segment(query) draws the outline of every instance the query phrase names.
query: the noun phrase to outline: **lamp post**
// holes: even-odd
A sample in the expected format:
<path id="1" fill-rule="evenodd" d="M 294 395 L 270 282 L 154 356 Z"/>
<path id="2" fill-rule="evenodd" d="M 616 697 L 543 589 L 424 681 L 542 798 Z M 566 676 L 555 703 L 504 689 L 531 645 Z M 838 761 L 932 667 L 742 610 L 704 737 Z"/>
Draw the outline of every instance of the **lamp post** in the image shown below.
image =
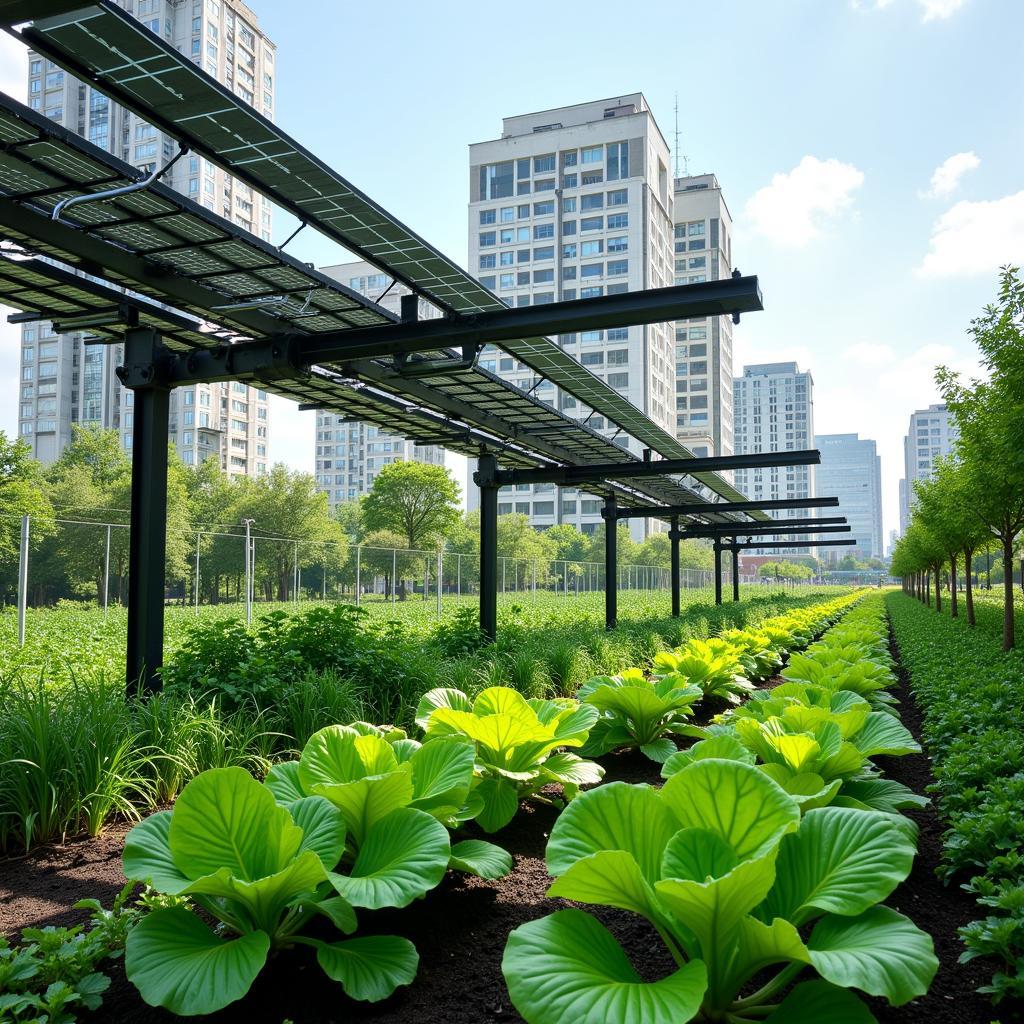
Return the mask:
<path id="1" fill-rule="evenodd" d="M 246 618 L 247 624 L 251 624 L 252 614 L 252 587 L 253 567 L 251 561 L 251 527 L 256 523 L 254 519 L 247 518 L 242 520 L 246 530 L 245 539 L 245 578 L 246 600 Z"/>

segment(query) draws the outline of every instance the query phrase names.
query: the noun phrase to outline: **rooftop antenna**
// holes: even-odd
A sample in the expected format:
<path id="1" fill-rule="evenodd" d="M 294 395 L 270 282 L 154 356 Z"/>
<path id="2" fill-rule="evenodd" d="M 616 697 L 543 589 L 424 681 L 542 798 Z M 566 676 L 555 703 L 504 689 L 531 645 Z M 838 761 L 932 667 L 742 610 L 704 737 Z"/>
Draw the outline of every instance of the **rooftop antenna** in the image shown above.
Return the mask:
<path id="1" fill-rule="evenodd" d="M 679 179 L 680 175 L 680 159 L 682 159 L 684 175 L 688 176 L 688 157 L 680 152 L 679 108 L 678 99 L 678 92 L 675 95 L 675 121 L 674 144 L 674 153 L 675 159 L 674 176 Z"/>

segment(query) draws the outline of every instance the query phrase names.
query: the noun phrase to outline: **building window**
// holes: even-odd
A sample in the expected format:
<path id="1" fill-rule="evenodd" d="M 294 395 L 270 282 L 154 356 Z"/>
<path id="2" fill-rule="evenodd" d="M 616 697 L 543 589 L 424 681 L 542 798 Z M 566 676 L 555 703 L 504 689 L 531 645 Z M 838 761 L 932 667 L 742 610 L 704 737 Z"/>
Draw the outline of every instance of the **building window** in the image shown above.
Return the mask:
<path id="1" fill-rule="evenodd" d="M 553 153 L 533 158 L 533 170 L 535 174 L 550 172 L 555 170 L 556 162 L 555 154 Z"/>
<path id="2" fill-rule="evenodd" d="M 626 205 L 628 202 L 628 190 L 624 189 L 612 191 L 607 193 L 609 207 L 621 205 Z"/>
<path id="3" fill-rule="evenodd" d="M 581 196 L 580 203 L 580 209 L 583 211 L 603 209 L 604 203 L 604 196 L 600 192 Z"/>
<path id="4" fill-rule="evenodd" d="M 606 270 L 608 276 L 618 276 L 628 274 L 628 260 L 623 259 L 621 260 L 613 260 L 608 262 Z"/>
<path id="5" fill-rule="evenodd" d="M 533 232 L 533 236 L 535 240 L 540 240 L 554 237 L 554 223 L 535 224 Z"/>
<path id="6" fill-rule="evenodd" d="M 594 147 L 582 148 L 581 161 L 583 164 L 594 163 L 601 163 L 604 157 L 604 146 L 598 146 Z"/>
<path id="7" fill-rule="evenodd" d="M 480 166 L 480 197 L 485 200 L 507 197 L 513 195 L 513 161 L 508 161 L 499 163 Z"/>
<path id="8" fill-rule="evenodd" d="M 540 247 L 534 248 L 533 253 L 533 257 L 534 261 L 539 261 L 543 260 L 554 259 L 554 246 L 544 246 Z"/>
<path id="9" fill-rule="evenodd" d="M 607 226 L 609 230 L 619 230 L 628 228 L 629 224 L 628 217 L 628 213 L 618 213 L 614 214 L 609 214 L 607 220 Z"/>
<path id="10" fill-rule="evenodd" d="M 481 226 L 485 225 L 494 224 L 496 220 L 496 211 L 493 209 L 481 210 L 479 213 L 479 222 Z"/>
<path id="11" fill-rule="evenodd" d="M 546 283 L 553 282 L 554 278 L 554 269 L 547 269 L 535 270 L 533 273 L 533 281 L 535 284 L 540 283 Z"/>
<path id="12" fill-rule="evenodd" d="M 581 243 L 581 255 L 584 257 L 599 255 L 603 252 L 603 240 L 592 240 L 590 241 L 585 241 Z"/>
<path id="13" fill-rule="evenodd" d="M 607 177 L 609 181 L 629 178 L 629 151 L 627 142 L 611 143 L 607 147 Z"/>
<path id="14" fill-rule="evenodd" d="M 603 263 L 583 265 L 581 268 L 581 278 L 599 277 L 603 275 Z"/>
<path id="15" fill-rule="evenodd" d="M 563 151 L 562 156 L 562 162 L 563 166 L 577 166 L 577 150 L 571 150 L 569 151 Z"/>
<path id="16" fill-rule="evenodd" d="M 482 247 L 492 246 L 496 244 L 496 233 L 493 231 L 479 232 L 479 246 Z"/>
<path id="17" fill-rule="evenodd" d="M 482 254 L 479 258 L 479 269 L 496 269 L 496 254 Z"/>
<path id="18" fill-rule="evenodd" d="M 554 215 L 554 200 L 546 200 L 546 201 L 535 203 L 533 209 L 533 213 L 535 217 Z"/>

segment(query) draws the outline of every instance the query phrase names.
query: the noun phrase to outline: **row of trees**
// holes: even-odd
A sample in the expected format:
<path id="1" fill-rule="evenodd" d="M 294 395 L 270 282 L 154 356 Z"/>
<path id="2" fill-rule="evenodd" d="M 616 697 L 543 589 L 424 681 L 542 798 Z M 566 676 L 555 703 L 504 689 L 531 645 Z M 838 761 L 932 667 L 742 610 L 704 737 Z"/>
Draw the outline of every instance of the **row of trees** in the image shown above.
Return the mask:
<path id="1" fill-rule="evenodd" d="M 983 365 L 989 374 L 988 380 L 965 380 L 944 366 L 936 371 L 936 381 L 959 430 L 953 457 L 938 462 L 932 479 L 915 484 L 915 504 L 911 524 L 894 552 L 892 572 L 904 578 L 905 588 L 930 602 L 931 580 L 935 579 L 936 609 L 942 611 L 941 579 L 948 568 L 950 614 L 958 616 L 958 570 L 964 569 L 966 619 L 974 626 L 972 566 L 976 552 L 990 543 L 997 544 L 1002 558 L 1004 598 L 1003 650 L 1014 647 L 1013 567 L 1016 547 L 1024 525 L 1024 283 L 1017 268 L 1005 267 L 1001 274 L 998 300 L 971 322 L 970 332 L 979 348 Z"/>
<path id="2" fill-rule="evenodd" d="M 302 585 L 314 592 L 355 586 L 354 544 L 360 546 L 361 575 L 385 577 L 387 589 L 405 598 L 408 582 L 436 577 L 437 552 L 444 552 L 444 584 L 455 586 L 456 565 L 463 585 L 472 585 L 478 577 L 479 523 L 477 514 L 461 512 L 459 486 L 446 468 L 405 461 L 388 465 L 377 476 L 370 493 L 331 512 L 313 477 L 276 465 L 262 478 L 228 477 L 212 459 L 190 468 L 172 450 L 169 458 L 166 577 L 179 594 L 211 603 L 241 597 L 244 587 L 244 521 L 249 519 L 254 540 L 255 590 L 265 600 L 285 600 L 294 595 L 300 565 Z M 114 431 L 76 428 L 71 444 L 54 464 L 45 468 L 31 458 L 29 445 L 0 436 L 0 602 L 14 600 L 21 516 L 31 515 L 31 601 L 39 605 L 59 600 L 100 598 L 107 586 L 110 602 L 126 600 L 131 466 Z M 498 556 L 536 563 L 536 583 L 546 585 L 557 579 L 572 586 L 584 571 L 578 563 L 604 562 L 604 527 L 589 536 L 567 523 L 536 532 L 525 515 L 513 514 L 499 517 Z M 625 525 L 619 525 L 619 563 L 670 567 L 670 544 L 666 534 L 654 534 L 638 545 Z M 689 540 L 680 546 L 683 568 L 710 569 L 714 560 L 708 545 Z"/>

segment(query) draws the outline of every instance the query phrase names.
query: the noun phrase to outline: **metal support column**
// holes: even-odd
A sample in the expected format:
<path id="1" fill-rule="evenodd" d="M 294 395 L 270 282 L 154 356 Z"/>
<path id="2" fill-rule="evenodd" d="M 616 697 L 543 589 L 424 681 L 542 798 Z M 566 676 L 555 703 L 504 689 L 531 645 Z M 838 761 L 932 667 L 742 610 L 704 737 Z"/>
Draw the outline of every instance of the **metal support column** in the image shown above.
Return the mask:
<path id="1" fill-rule="evenodd" d="M 30 537 L 30 515 L 23 515 L 21 522 L 18 575 L 18 625 L 19 647 L 24 647 L 25 643 L 27 601 L 28 597 L 28 572 Z"/>
<path id="2" fill-rule="evenodd" d="M 137 328 L 126 332 L 122 383 L 134 390 L 134 416 L 132 460 L 126 679 L 129 689 L 139 682 L 149 692 L 159 689 L 159 670 L 162 665 L 165 586 L 169 404 L 170 389 L 161 380 L 158 366 L 165 356 L 158 332 L 150 329 Z"/>
<path id="3" fill-rule="evenodd" d="M 496 480 L 497 462 L 495 455 L 485 454 L 480 456 L 476 475 L 480 491 L 480 628 L 485 638 L 490 642 L 495 642 L 497 627 L 497 588 L 498 584 L 497 523 L 498 489 Z"/>
<path id="4" fill-rule="evenodd" d="M 732 579 L 733 601 L 737 603 L 740 599 L 739 584 L 739 548 L 734 545 L 731 547 L 732 561 Z"/>
<path id="5" fill-rule="evenodd" d="M 613 495 L 608 495 L 605 500 L 603 514 L 605 522 L 605 613 L 607 630 L 615 629 L 617 625 L 617 527 L 617 498 Z"/>
<path id="6" fill-rule="evenodd" d="M 722 545 L 719 539 L 715 538 L 713 546 L 714 558 L 715 605 L 722 605 Z"/>
<path id="7" fill-rule="evenodd" d="M 680 617 L 680 542 L 681 536 L 678 516 L 672 516 L 669 534 L 671 554 L 671 597 L 672 617 Z"/>

